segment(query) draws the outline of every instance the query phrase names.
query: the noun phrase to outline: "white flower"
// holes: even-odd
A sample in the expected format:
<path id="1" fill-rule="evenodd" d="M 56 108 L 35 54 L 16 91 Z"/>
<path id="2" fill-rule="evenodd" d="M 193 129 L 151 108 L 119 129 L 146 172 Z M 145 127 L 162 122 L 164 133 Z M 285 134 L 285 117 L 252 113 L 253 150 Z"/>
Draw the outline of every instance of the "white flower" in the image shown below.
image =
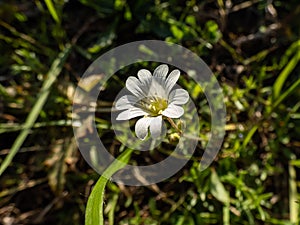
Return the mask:
<path id="1" fill-rule="evenodd" d="M 125 110 L 117 116 L 116 120 L 128 120 L 137 117 L 144 116 L 136 122 L 135 131 L 138 138 L 144 140 L 148 134 L 148 130 L 150 126 L 150 132 L 153 138 L 161 136 L 164 128 L 163 117 L 174 118 L 178 118 L 182 116 L 184 112 L 182 105 L 188 102 L 189 98 L 189 93 L 181 88 L 173 89 L 180 75 L 180 70 L 174 70 L 167 76 L 169 68 L 164 64 L 157 67 L 154 71 L 153 76 L 150 71 L 144 69 L 138 70 L 138 78 L 131 76 L 126 80 L 126 88 L 132 93 L 128 95 L 125 95 L 118 99 L 115 105 L 117 110 Z"/>

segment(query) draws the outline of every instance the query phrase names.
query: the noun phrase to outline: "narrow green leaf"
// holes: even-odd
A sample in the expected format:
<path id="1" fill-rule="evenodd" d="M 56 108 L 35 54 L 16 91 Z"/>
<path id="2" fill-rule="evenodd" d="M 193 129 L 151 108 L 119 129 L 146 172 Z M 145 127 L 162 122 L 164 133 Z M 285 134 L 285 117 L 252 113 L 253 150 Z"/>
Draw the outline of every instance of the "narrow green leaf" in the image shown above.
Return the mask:
<path id="1" fill-rule="evenodd" d="M 226 225 L 230 225 L 230 198 L 229 194 L 225 188 L 218 175 L 216 171 L 214 170 L 212 170 L 210 181 L 210 190 L 212 195 L 218 200 L 224 204 L 223 209 L 223 224 Z"/>
<path id="2" fill-rule="evenodd" d="M 295 55 L 293 57 L 282 71 L 276 80 L 273 87 L 273 101 L 276 101 L 280 94 L 283 86 L 286 80 L 298 63 L 300 59 L 300 50 L 299 52 L 300 46 L 300 41 L 297 46 L 295 47 L 299 49 L 295 51 Z"/>
<path id="3" fill-rule="evenodd" d="M 211 181 L 210 185 L 211 194 L 218 200 L 226 205 L 228 205 L 230 200 L 229 195 L 224 186 L 220 180 L 218 175 L 215 170 L 212 170 L 211 177 Z"/>
<path id="4" fill-rule="evenodd" d="M 105 187 L 110 177 L 119 170 L 124 167 L 129 160 L 131 155 L 133 151 L 132 149 L 126 149 L 104 172 L 97 182 L 92 191 L 89 197 L 87 204 L 85 218 L 85 225 L 104 225 L 103 207 L 104 199 L 104 195 Z"/>
<path id="5" fill-rule="evenodd" d="M 289 200 L 290 216 L 290 220 L 292 223 L 296 223 L 298 219 L 299 205 L 297 195 L 298 195 L 297 190 L 297 189 L 296 171 L 294 167 L 290 162 L 289 167 Z"/>
<path id="6" fill-rule="evenodd" d="M 230 206 L 231 205 L 227 204 L 223 206 L 223 225 L 230 225 Z"/>
<path id="7" fill-rule="evenodd" d="M 60 73 L 63 67 L 64 63 L 70 52 L 72 46 L 67 45 L 63 51 L 58 56 L 54 61 L 50 69 L 48 74 L 48 78 L 45 80 L 41 89 L 40 94 L 35 104 L 29 114 L 23 126 L 23 129 L 14 142 L 9 153 L 5 158 L 0 167 L 0 177 L 12 161 L 13 157 L 14 157 L 25 140 L 39 115 L 47 99 L 50 92 L 51 87 L 56 80 L 57 77 Z"/>
<path id="8" fill-rule="evenodd" d="M 59 17 L 52 1 L 53 0 L 45 0 L 46 5 L 53 19 L 59 24 L 61 23 L 61 21 Z"/>
<path id="9" fill-rule="evenodd" d="M 113 225 L 114 223 L 115 209 L 117 205 L 118 199 L 118 193 L 116 193 L 113 197 L 111 201 L 111 208 L 109 212 L 108 219 L 109 217 L 109 225 Z"/>
<path id="10" fill-rule="evenodd" d="M 297 81 L 292 84 L 294 85 L 292 85 L 282 94 L 281 94 L 279 98 L 278 97 L 274 103 L 273 102 L 272 109 L 273 109 L 277 107 L 282 101 L 297 89 L 300 84 L 300 79 L 297 80 Z"/>
<path id="11" fill-rule="evenodd" d="M 247 146 L 251 139 L 254 134 L 258 128 L 258 125 L 256 125 L 251 128 L 251 129 L 248 133 L 243 142 L 242 146 L 245 148 Z"/>

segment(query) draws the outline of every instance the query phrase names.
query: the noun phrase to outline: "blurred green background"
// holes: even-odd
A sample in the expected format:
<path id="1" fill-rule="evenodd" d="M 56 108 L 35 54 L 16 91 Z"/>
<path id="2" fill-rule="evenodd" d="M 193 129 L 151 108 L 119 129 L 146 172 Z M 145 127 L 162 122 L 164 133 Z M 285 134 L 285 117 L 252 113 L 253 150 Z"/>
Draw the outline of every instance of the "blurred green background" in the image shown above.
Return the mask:
<path id="1" fill-rule="evenodd" d="M 97 0 L 50 0 L 40 1 L 9 0 L 0 2 L 0 121 L 0 223 L 5 225 L 18 224 L 83 224 L 87 199 L 99 175 L 95 173 L 83 159 L 77 149 L 71 124 L 71 117 L 74 89 L 83 73 L 96 58 L 114 47 L 133 41 L 150 39 L 165 40 L 182 45 L 200 56 L 211 68 L 223 89 L 227 111 L 226 135 L 221 150 L 211 166 L 203 172 L 198 171 L 210 118 L 209 108 L 201 90 L 193 81 L 184 76 L 179 81 L 180 85 L 189 91 L 194 102 L 198 108 L 202 127 L 200 136 L 204 141 L 198 145 L 194 156 L 182 170 L 166 181 L 148 187 L 129 187 L 109 182 L 105 194 L 104 211 L 107 224 L 173 224 L 177 225 L 220 224 L 239 224 L 244 225 L 271 224 L 294 225 L 299 224 L 299 213 L 300 121 L 300 19 L 300 3 L 296 0 L 259 0 L 243 1 L 237 0 L 169 1 L 117 0 L 113 1 Z M 124 69 L 108 82 L 98 103 L 100 110 L 97 119 L 100 137 L 113 154 L 117 155 L 125 147 L 114 137 L 107 111 L 129 75 L 136 76 L 137 65 Z M 135 153 L 131 160 L 133 164 L 157 162 L 166 156 L 168 151 L 158 150 L 147 154 Z M 166 141 L 171 151 L 177 137 L 170 135 Z M 147 64 L 142 65 L 152 71 L 155 65 Z"/>

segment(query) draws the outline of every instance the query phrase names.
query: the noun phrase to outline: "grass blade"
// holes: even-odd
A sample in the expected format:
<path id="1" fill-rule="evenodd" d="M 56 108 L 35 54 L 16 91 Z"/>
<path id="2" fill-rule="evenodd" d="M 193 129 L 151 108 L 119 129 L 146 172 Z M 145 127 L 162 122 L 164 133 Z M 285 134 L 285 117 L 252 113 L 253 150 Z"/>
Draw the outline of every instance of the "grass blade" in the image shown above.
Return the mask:
<path id="1" fill-rule="evenodd" d="M 223 224 L 226 225 L 230 225 L 230 196 L 228 192 L 223 184 L 220 179 L 216 171 L 212 169 L 211 178 L 210 190 L 212 195 L 218 200 L 224 204 L 223 209 Z"/>
<path id="2" fill-rule="evenodd" d="M 291 222 L 296 224 L 298 219 L 299 203 L 298 204 L 297 191 L 297 186 L 296 175 L 296 171 L 293 165 L 290 162 L 289 167 L 289 200 L 290 216 L 290 220 Z"/>
<path id="3" fill-rule="evenodd" d="M 60 73 L 63 67 L 65 61 L 68 56 L 71 49 L 71 47 L 69 44 L 58 56 L 54 61 L 50 69 L 48 74 L 48 78 L 45 80 L 41 89 L 40 94 L 35 104 L 27 117 L 23 127 L 23 129 L 14 142 L 9 153 L 5 158 L 0 167 L 0 177 L 12 161 L 17 152 L 24 142 L 40 113 L 47 99 L 50 92 L 51 87 L 56 80 L 57 77 Z"/>
<path id="4" fill-rule="evenodd" d="M 92 192 L 89 197 L 87 204 L 85 218 L 85 225 L 104 225 L 103 207 L 104 199 L 104 195 L 105 187 L 108 181 L 108 178 L 112 176 L 117 171 L 125 166 L 126 166 L 126 162 L 128 162 L 133 151 L 132 149 L 126 149 L 105 171 L 101 177 L 100 177 L 92 191 Z"/>
<path id="5" fill-rule="evenodd" d="M 211 184 L 210 189 L 211 193 L 216 199 L 225 204 L 225 205 L 229 203 L 230 199 L 229 194 L 225 188 L 218 175 L 216 171 L 214 170 L 212 170 L 211 177 Z"/>
<path id="6" fill-rule="evenodd" d="M 254 125 L 251 129 L 247 134 L 242 144 L 242 147 L 245 148 L 251 140 L 253 135 L 254 135 L 258 128 L 258 125 Z"/>
<path id="7" fill-rule="evenodd" d="M 295 90 L 297 89 L 300 84 L 300 79 L 299 79 L 294 83 L 292 84 L 294 85 L 292 85 L 282 94 L 280 96 L 274 103 L 272 106 L 273 110 L 274 109 L 288 96 Z"/>
<path id="8" fill-rule="evenodd" d="M 300 59 L 300 53 L 299 49 L 300 45 L 300 43 L 298 40 L 296 47 L 295 55 L 293 57 L 280 74 L 276 80 L 273 87 L 273 100 L 276 100 L 279 96 L 281 92 L 281 90 L 287 78 L 291 73 L 298 63 Z"/>
<path id="9" fill-rule="evenodd" d="M 45 0 L 45 2 L 50 13 L 54 20 L 59 24 L 61 23 L 59 22 L 61 22 L 59 17 L 57 13 L 53 3 L 52 0 Z"/>

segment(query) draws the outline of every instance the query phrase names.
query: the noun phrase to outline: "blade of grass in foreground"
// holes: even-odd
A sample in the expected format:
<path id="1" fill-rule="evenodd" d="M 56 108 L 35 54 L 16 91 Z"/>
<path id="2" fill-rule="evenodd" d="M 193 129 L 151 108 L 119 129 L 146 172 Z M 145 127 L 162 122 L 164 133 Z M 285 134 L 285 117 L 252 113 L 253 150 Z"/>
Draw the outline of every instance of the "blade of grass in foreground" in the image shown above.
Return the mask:
<path id="1" fill-rule="evenodd" d="M 45 2 L 50 13 L 53 19 L 59 24 L 61 23 L 59 22 L 61 22 L 56 10 L 52 1 L 53 0 L 45 0 Z"/>
<path id="2" fill-rule="evenodd" d="M 129 160 L 131 155 L 133 151 L 132 149 L 126 149 L 104 172 L 102 176 L 99 179 L 93 189 L 89 197 L 87 204 L 85 216 L 85 225 L 104 225 L 103 207 L 104 199 L 104 190 L 107 183 L 110 177 L 119 170 L 124 167 Z"/>
<path id="3" fill-rule="evenodd" d="M 298 220 L 299 205 L 298 200 L 297 186 L 296 175 L 296 171 L 294 167 L 290 161 L 289 166 L 289 199 L 290 217 L 290 222 L 294 223 L 296 224 Z"/>
<path id="4" fill-rule="evenodd" d="M 22 130 L 18 136 L 13 144 L 9 153 L 5 158 L 0 167 L 0 177 L 12 161 L 14 157 L 25 140 L 39 115 L 47 99 L 50 92 L 51 87 L 56 80 L 57 77 L 60 73 L 63 67 L 65 61 L 68 56 L 71 49 L 71 45 L 66 45 L 64 51 L 60 53 L 51 66 L 50 70 L 49 70 L 47 79 L 44 82 L 42 87 L 38 98 L 35 104 L 27 117 Z"/>

